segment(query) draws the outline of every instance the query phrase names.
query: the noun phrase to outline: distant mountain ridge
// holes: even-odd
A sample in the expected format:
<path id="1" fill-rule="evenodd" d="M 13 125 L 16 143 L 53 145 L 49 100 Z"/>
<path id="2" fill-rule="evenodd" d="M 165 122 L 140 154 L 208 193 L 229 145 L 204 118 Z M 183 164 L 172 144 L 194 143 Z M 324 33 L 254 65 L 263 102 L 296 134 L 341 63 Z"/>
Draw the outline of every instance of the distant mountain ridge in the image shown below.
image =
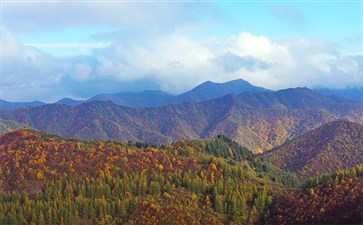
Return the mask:
<path id="1" fill-rule="evenodd" d="M 363 163 L 363 125 L 347 121 L 335 121 L 323 125 L 281 146 L 276 148 L 262 156 L 262 158 L 280 167 L 284 167 L 302 177 L 307 177 L 336 172 L 338 170 L 347 169 L 359 164 Z"/>
<path id="2" fill-rule="evenodd" d="M 233 94 L 237 95 L 246 92 L 270 92 L 270 90 L 252 85 L 248 82 L 241 79 L 234 80 L 224 83 L 216 83 L 208 81 L 201 84 L 191 90 L 176 96 L 169 93 L 157 90 L 148 90 L 140 92 L 121 92 L 114 94 L 99 94 L 84 101 L 80 100 L 76 100 L 69 98 L 64 98 L 54 103 L 72 106 L 85 102 L 98 101 L 111 101 L 119 105 L 135 108 L 150 107 L 155 107 L 184 102 L 194 102 L 203 101 L 224 96 L 222 95 Z M 4 101 L 4 104 L 0 104 L 0 108 L 11 110 L 28 106 L 38 106 L 48 104 L 43 102 L 30 102 L 24 103 L 20 102 L 18 103 L 14 102 L 14 103 Z"/>
<path id="3" fill-rule="evenodd" d="M 247 147 L 255 152 L 260 152 L 281 145 L 287 140 L 302 134 L 324 123 L 340 119 L 348 119 L 363 124 L 363 104 L 338 102 L 333 99 L 319 94 L 306 88 L 296 88 L 274 92 L 256 93 L 246 92 L 237 96 L 232 94 L 201 102 L 186 102 L 159 107 L 147 108 L 130 108 L 117 105 L 110 101 L 106 102 L 99 102 L 95 101 L 83 103 L 72 107 L 64 105 L 53 104 L 30 108 L 25 108 L 12 111 L 0 111 L 0 118 L 18 121 L 36 129 L 68 137 L 75 137 L 83 139 L 111 139 L 125 141 L 168 142 L 179 139 L 195 139 L 215 136 L 219 134 L 225 134 L 231 137 L 240 144 Z"/>
<path id="4" fill-rule="evenodd" d="M 44 105 L 47 103 L 39 101 L 25 102 L 11 102 L 0 99 L 0 108 L 5 109 L 11 110 L 19 108 L 27 107 L 32 106 L 32 107 Z"/>
<path id="5" fill-rule="evenodd" d="M 357 102 L 362 103 L 363 103 L 363 87 L 359 87 L 361 88 L 356 88 L 338 89 L 332 89 L 324 88 L 314 89 L 314 91 L 327 96 L 335 96 L 343 98 Z"/>
<path id="6" fill-rule="evenodd" d="M 76 100 L 69 98 L 64 98 L 54 103 L 72 106 L 85 102 L 98 101 L 111 101 L 119 105 L 135 108 L 151 107 L 155 107 L 184 102 L 199 102 L 221 97 L 228 94 L 238 95 L 244 92 L 260 93 L 261 92 L 272 92 L 271 90 L 261 87 L 255 86 L 242 79 L 238 79 L 222 83 L 216 83 L 211 81 L 207 81 L 186 92 L 179 95 L 173 95 L 169 93 L 158 90 L 147 90 L 140 92 L 121 92 L 113 94 L 98 94 L 86 100 Z M 345 102 L 348 100 L 354 101 L 359 103 L 363 103 L 363 88 L 331 89 L 318 88 L 313 90 L 321 94 L 338 101 Z M 0 99 L 0 108 L 10 110 L 31 106 L 37 106 L 49 104 L 41 101 L 25 102 L 10 102 Z"/>
<path id="7" fill-rule="evenodd" d="M 216 83 L 209 81 L 203 83 L 199 85 L 191 90 L 184 93 L 176 96 L 165 92 L 154 90 L 156 91 L 145 91 L 137 93 L 129 92 L 122 92 L 115 94 L 105 94 L 97 95 L 89 99 L 88 101 L 112 101 L 117 104 L 134 108 L 150 107 L 165 106 L 163 105 L 174 104 L 184 102 L 199 102 L 208 100 L 220 97 L 229 94 L 233 94 L 237 95 L 246 92 L 270 92 L 270 90 L 252 85 L 248 82 L 241 79 L 234 80 L 224 83 Z"/>

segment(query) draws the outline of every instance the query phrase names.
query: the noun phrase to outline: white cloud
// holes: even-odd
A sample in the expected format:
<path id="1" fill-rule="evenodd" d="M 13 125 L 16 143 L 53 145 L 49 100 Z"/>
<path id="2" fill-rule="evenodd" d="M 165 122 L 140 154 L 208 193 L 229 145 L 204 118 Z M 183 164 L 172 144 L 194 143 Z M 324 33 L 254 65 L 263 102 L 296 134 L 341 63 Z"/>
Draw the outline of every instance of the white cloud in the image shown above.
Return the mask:
<path id="1" fill-rule="evenodd" d="M 83 81 L 88 80 L 92 78 L 92 70 L 91 66 L 85 63 L 81 63 L 74 65 L 74 68 L 72 72 L 71 71 L 71 76 L 75 79 L 79 81 Z"/>
<path id="2" fill-rule="evenodd" d="M 2 44 L 3 49 L 2 54 L 4 58 L 12 58 L 19 57 L 19 55 L 22 55 L 22 45 L 16 38 L 7 28 L 2 26 L 3 27 L 0 27 L 1 30 Z"/>
<path id="3" fill-rule="evenodd" d="M 285 88 L 293 86 L 323 86 L 327 84 L 326 79 L 332 80 L 328 83 L 333 87 L 340 87 L 358 85 L 357 79 L 348 79 L 352 77 L 362 77 L 360 65 L 357 58 L 352 58 L 344 55 L 340 55 L 335 46 L 325 40 L 301 38 L 282 41 L 273 41 L 266 37 L 243 32 L 237 35 L 222 39 L 206 40 L 196 40 L 184 35 L 176 33 L 151 39 L 145 42 L 126 47 L 122 44 L 118 44 L 104 51 L 99 51 L 97 55 L 98 63 L 98 77 L 106 76 L 122 81 L 136 80 L 142 78 L 148 78 L 157 82 L 165 92 L 181 93 L 206 80 L 211 80 L 221 82 L 233 79 L 244 78 L 255 84 L 274 89 Z M 343 80 L 341 75 L 346 74 Z"/>
<path id="4" fill-rule="evenodd" d="M 2 45 L 2 78 L 1 91 L 3 98 L 11 100 L 22 99 L 31 99 L 46 94 L 51 91 L 52 85 L 56 85 L 61 81 L 67 66 L 67 62 L 62 62 L 47 55 L 40 51 L 36 48 L 24 45 L 16 39 L 16 38 L 6 27 L 1 27 Z"/>
<path id="5" fill-rule="evenodd" d="M 255 36 L 247 32 L 243 32 L 237 36 L 228 39 L 229 49 L 234 53 L 241 56 L 253 56 L 271 63 L 278 61 L 283 57 L 290 57 L 289 52 L 286 46 L 279 44 L 271 42 L 267 37 L 261 36 Z"/>
<path id="6" fill-rule="evenodd" d="M 88 96 L 97 94 L 107 89 L 107 85 L 115 86 L 136 81 L 147 81 L 158 85 L 162 90 L 174 93 L 181 93 L 207 80 L 222 82 L 240 78 L 245 79 L 256 85 L 262 86 L 273 89 L 301 86 L 313 87 L 318 86 L 338 88 L 362 85 L 363 78 L 362 67 L 362 55 L 354 56 L 341 54 L 334 45 L 324 40 L 302 38 L 287 40 L 274 41 L 264 36 L 258 36 L 245 32 L 236 35 L 218 39 L 208 40 L 198 40 L 179 33 L 172 33 L 168 35 L 148 37 L 146 40 L 128 45 L 119 43 L 100 49 L 95 49 L 92 55 L 86 57 L 54 58 L 41 52 L 37 48 L 23 45 L 8 31 L 3 32 L 4 60 L 3 88 L 4 98 L 13 99 L 41 99 L 35 96 L 53 96 L 57 90 L 57 97 L 74 96 L 82 89 L 87 90 Z M 104 89 L 97 89 L 95 83 L 102 85 Z"/>
<path id="7" fill-rule="evenodd" d="M 344 58 L 338 61 L 336 65 L 336 68 L 345 73 L 348 74 L 354 75 L 355 74 L 362 74 L 362 58 L 361 58 L 357 60 L 356 57 L 344 57 Z"/>
<path id="8" fill-rule="evenodd" d="M 338 56 L 333 54 L 317 54 L 310 56 L 310 58 L 309 63 L 316 68 L 322 72 L 327 73 L 331 73 L 332 71 L 332 64 L 333 64 L 338 60 Z"/>

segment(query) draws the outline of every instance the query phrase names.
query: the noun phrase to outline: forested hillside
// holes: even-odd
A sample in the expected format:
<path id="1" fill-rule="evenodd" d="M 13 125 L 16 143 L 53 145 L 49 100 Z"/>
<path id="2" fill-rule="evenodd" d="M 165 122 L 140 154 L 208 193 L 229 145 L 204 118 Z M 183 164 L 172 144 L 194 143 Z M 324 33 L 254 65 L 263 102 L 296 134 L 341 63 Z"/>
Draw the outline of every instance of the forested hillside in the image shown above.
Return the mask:
<path id="1" fill-rule="evenodd" d="M 258 177 L 258 172 L 248 161 L 251 154 L 238 156 L 241 161 L 236 161 L 233 165 L 223 158 L 218 158 L 205 152 L 205 141 L 189 142 L 181 141 L 171 145 L 164 146 L 160 151 L 147 144 L 124 144 L 113 142 L 68 140 L 29 130 L 19 130 L 0 136 L 0 169 L 1 183 L 0 224 L 122 224 L 223 224 L 236 222 L 257 223 L 263 216 L 272 199 L 269 181 Z"/>
<path id="2" fill-rule="evenodd" d="M 363 163 L 363 125 L 347 121 L 335 121 L 323 125 L 318 128 L 308 132 L 285 144 L 263 155 L 262 157 L 269 162 L 273 163 L 279 167 L 283 167 L 295 173 L 301 177 L 307 178 L 311 176 L 316 176 L 328 173 L 332 173 L 338 170 L 350 168 L 358 164 Z"/>
<path id="3" fill-rule="evenodd" d="M 293 196 L 305 190 L 298 188 L 299 182 L 293 175 L 258 159 L 247 149 L 242 147 L 227 137 L 222 135 L 207 140 L 179 141 L 169 145 L 157 145 L 149 143 L 122 143 L 111 141 L 83 141 L 75 139 L 66 139 L 56 136 L 29 130 L 17 130 L 0 136 L 0 220 L 0 224 L 155 224 L 275 224 L 275 221 L 288 221 L 285 205 L 281 205 L 281 201 L 285 202 L 281 193 L 286 192 Z M 348 207 L 343 213 L 333 215 L 344 222 L 345 215 L 352 215 L 352 222 L 360 221 L 355 210 L 362 206 L 355 202 L 360 198 L 359 186 L 361 167 L 357 167 L 351 181 L 347 180 L 349 184 L 354 185 L 353 193 L 339 192 L 343 180 L 333 184 L 338 199 L 323 210 L 339 210 L 343 203 L 338 200 L 345 196 L 344 207 Z M 314 223 L 321 221 L 321 208 L 317 211 L 311 211 L 308 219 L 303 216 L 298 217 Z M 308 186 L 318 193 L 320 186 L 315 183 L 310 182 Z M 296 198 L 292 197 L 287 203 L 295 204 Z M 323 179 L 318 178 L 319 184 Z"/>
<path id="4" fill-rule="evenodd" d="M 315 224 L 337 224 L 346 225 L 350 224 L 359 225 L 363 223 L 363 163 L 349 170 L 339 171 L 334 174 L 313 178 L 306 182 L 304 188 L 290 191 L 284 191 L 280 193 L 276 193 L 269 215 L 271 215 L 267 224 L 275 225 L 278 224 L 294 224 L 298 225 Z"/>

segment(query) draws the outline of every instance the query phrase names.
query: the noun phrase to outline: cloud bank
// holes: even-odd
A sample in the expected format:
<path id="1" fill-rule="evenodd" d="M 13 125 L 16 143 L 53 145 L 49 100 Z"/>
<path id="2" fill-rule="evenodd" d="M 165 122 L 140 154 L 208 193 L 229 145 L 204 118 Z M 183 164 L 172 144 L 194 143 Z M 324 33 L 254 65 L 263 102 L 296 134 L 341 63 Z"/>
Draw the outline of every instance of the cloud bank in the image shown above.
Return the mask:
<path id="1" fill-rule="evenodd" d="M 1 32 L 3 39 L 3 48 L 2 95 L 4 99 L 16 101 L 37 99 L 49 101 L 53 101 L 66 96 L 78 98 L 85 98 L 103 92 L 115 92 L 127 90 L 133 90 L 140 91 L 133 84 L 140 82 L 144 85 L 139 88 L 148 89 L 159 89 L 176 94 L 183 92 L 207 80 L 222 82 L 241 78 L 247 80 L 253 84 L 273 89 L 279 89 L 298 86 L 339 88 L 361 86 L 363 82 L 362 63 L 363 55 L 345 55 L 339 52 L 335 45 L 324 39 L 316 39 L 300 38 L 276 41 L 267 37 L 244 32 L 222 38 L 204 39 L 197 39 L 181 33 L 173 32 L 166 35 L 156 35 L 127 44 L 122 41 L 96 48 L 91 55 L 58 58 L 44 53 L 33 46 L 27 46 L 20 42 L 11 31 L 3 28 Z"/>

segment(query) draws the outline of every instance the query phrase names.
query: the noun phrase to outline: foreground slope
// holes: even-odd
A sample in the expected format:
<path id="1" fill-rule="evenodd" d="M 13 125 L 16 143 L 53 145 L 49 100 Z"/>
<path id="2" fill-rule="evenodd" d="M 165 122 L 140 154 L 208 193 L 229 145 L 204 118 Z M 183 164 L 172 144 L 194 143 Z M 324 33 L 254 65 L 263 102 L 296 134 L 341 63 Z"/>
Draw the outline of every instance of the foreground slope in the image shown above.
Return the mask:
<path id="1" fill-rule="evenodd" d="M 274 200 L 269 210 L 270 219 L 265 223 L 269 225 L 288 224 L 300 225 L 315 224 L 354 225 L 361 225 L 363 222 L 363 163 L 351 169 L 342 171 L 329 175 L 311 178 L 303 188 L 291 190 L 282 190 L 274 195 Z"/>
<path id="2" fill-rule="evenodd" d="M 232 144 L 221 139 L 217 142 L 212 140 L 205 142 L 201 141 L 191 142 L 179 141 L 160 150 L 141 143 L 135 145 L 101 141 L 87 142 L 76 140 L 69 140 L 29 130 L 18 130 L 0 136 L 0 209 L 0 224 L 152 224 L 228 224 L 233 222 L 254 224 L 259 222 L 271 201 L 270 181 L 259 178 L 248 159 L 253 155 L 247 150 L 232 146 L 241 159 L 230 165 L 225 158 L 218 158 L 203 151 L 208 143 L 217 143 L 228 146 Z M 208 149 L 213 149 L 212 144 Z"/>
<path id="3" fill-rule="evenodd" d="M 363 125 L 347 121 L 335 121 L 323 125 L 318 128 L 307 133 L 265 154 L 263 158 L 273 163 L 278 166 L 286 168 L 302 177 L 308 177 L 313 175 L 317 175 L 325 173 L 331 173 L 341 169 L 349 168 L 363 162 Z"/>
<path id="4" fill-rule="evenodd" d="M 130 143 L 126 144 L 109 141 L 83 141 L 75 139 L 67 139 L 30 130 L 19 130 L 0 135 L 0 224 L 144 224 L 247 224 L 251 225 L 274 224 L 318 224 L 336 222 L 343 224 L 358 224 L 363 222 L 360 213 L 363 206 L 362 197 L 362 182 L 363 166 L 357 166 L 353 172 L 338 172 L 338 178 L 327 179 L 323 178 L 313 179 L 306 188 L 291 188 L 271 181 L 266 164 L 256 158 L 246 149 L 224 136 L 219 136 L 208 140 L 180 141 L 170 145 L 164 145 L 158 150 L 153 144 L 139 143 Z M 285 179 L 288 174 L 280 173 L 281 177 Z"/>
<path id="5" fill-rule="evenodd" d="M 181 139 L 194 139 L 210 137 L 220 134 L 226 134 L 241 144 L 256 152 L 260 152 L 281 145 L 288 139 L 295 137 L 324 123 L 342 118 L 363 123 L 363 105 L 356 103 L 342 103 L 316 93 L 308 89 L 302 88 L 297 88 L 268 93 L 244 93 L 240 95 L 227 95 L 223 97 L 202 102 L 184 103 L 159 107 L 134 109 L 117 105 L 111 102 L 88 102 L 73 107 L 54 104 L 31 108 L 20 109 L 12 111 L 0 111 L 0 118 L 18 121 L 36 129 L 68 137 L 74 137 L 84 139 L 109 139 L 125 141 L 164 142 Z"/>

